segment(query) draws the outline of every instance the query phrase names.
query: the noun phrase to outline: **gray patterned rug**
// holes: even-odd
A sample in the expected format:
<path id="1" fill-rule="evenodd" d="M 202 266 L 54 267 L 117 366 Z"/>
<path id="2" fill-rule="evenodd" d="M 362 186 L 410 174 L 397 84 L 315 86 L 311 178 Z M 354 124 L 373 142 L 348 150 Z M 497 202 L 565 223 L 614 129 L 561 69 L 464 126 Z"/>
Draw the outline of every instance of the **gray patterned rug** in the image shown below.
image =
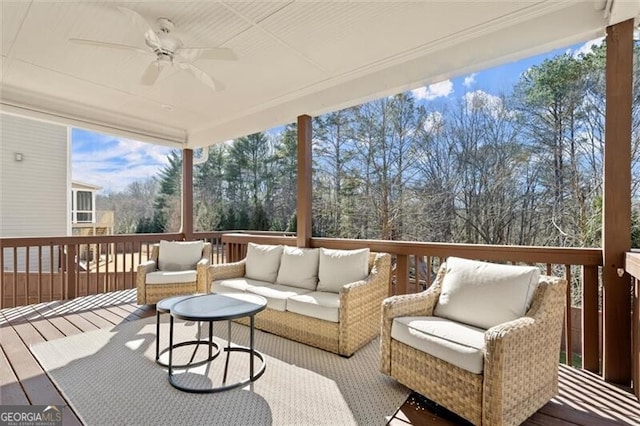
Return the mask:
<path id="1" fill-rule="evenodd" d="M 256 330 L 256 349 L 264 354 L 266 362 L 265 374 L 250 386 L 213 394 L 196 394 L 181 392 L 168 383 L 166 369 L 155 363 L 155 317 L 34 345 L 31 350 L 81 419 L 86 425 L 144 425 L 148 424 L 213 425 L 382 425 L 406 399 L 410 391 L 378 372 L 378 340 L 373 341 L 349 359 Z M 220 386 L 226 356 L 222 354 L 210 364 L 176 371 L 176 380 L 183 385 L 202 387 Z M 248 355 L 240 352 L 231 352 L 227 384 L 248 376 Z M 194 339 L 198 332 L 197 324 L 180 322 L 175 325 L 175 342 Z M 233 344 L 248 345 L 248 327 L 233 323 L 231 340 Z M 214 340 L 221 346 L 226 345 L 227 323 L 214 323 Z M 182 363 L 193 355 L 194 350 L 192 346 L 174 350 L 174 363 Z M 166 347 L 168 340 L 167 316 L 163 315 L 161 347 Z M 201 346 L 195 355 L 197 360 L 206 355 L 206 349 Z M 201 335 L 207 335 L 208 326 L 203 326 Z"/>

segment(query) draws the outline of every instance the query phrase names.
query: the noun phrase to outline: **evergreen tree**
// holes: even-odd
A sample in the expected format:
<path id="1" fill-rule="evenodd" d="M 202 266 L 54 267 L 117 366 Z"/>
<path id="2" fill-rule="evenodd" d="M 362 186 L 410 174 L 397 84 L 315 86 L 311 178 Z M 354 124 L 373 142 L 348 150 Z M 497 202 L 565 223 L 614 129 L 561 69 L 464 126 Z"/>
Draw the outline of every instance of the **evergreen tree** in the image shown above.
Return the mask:
<path id="1" fill-rule="evenodd" d="M 159 191 L 154 203 L 154 215 L 152 221 L 152 228 L 158 232 L 170 232 L 179 230 L 179 211 L 181 191 L 182 161 L 181 155 L 179 151 L 175 150 L 168 155 L 168 163 L 160 172 L 158 179 L 159 187 Z M 176 226 L 176 215 L 178 218 L 178 226 Z"/>

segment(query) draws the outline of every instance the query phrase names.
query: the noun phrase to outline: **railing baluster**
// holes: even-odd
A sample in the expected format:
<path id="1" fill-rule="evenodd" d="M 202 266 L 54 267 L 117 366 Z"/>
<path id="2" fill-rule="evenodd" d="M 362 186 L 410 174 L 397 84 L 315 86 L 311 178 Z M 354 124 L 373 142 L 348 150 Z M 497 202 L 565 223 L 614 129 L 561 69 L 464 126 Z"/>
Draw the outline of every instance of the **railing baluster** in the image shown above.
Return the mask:
<path id="1" fill-rule="evenodd" d="M 67 244 L 66 263 L 66 299 L 72 299 L 76 297 L 76 284 L 77 286 L 76 277 L 75 271 L 76 269 L 75 265 L 76 253 L 76 244 Z"/>
<path id="2" fill-rule="evenodd" d="M 565 269 L 565 276 L 567 283 L 567 288 L 565 296 L 566 298 L 565 321 L 565 342 L 566 364 L 573 367 L 572 329 L 572 284 L 571 265 L 564 265 Z"/>
<path id="3" fill-rule="evenodd" d="M 50 243 L 49 248 L 49 301 L 54 301 L 54 245 Z M 56 276 L 60 277 L 60 261 L 56 266 Z"/>
<path id="4" fill-rule="evenodd" d="M 5 308 L 6 304 L 4 299 L 6 291 L 5 286 L 6 281 L 5 278 L 5 270 L 4 247 L 0 242 L 0 300 L 0 309 Z"/>
<path id="5" fill-rule="evenodd" d="M 38 276 L 37 297 L 37 302 L 35 303 L 39 303 L 42 299 L 42 250 L 42 246 L 38 246 Z"/>
<path id="6" fill-rule="evenodd" d="M 408 255 L 396 255 L 396 294 L 407 294 L 407 284 L 409 277 L 409 272 Z"/>
<path id="7" fill-rule="evenodd" d="M 598 282 L 598 269 L 594 266 L 582 266 L 582 332 L 582 368 L 597 373 L 600 369 L 600 348 L 599 333 L 586 332 L 592 330 L 599 330 Z"/>
<path id="8" fill-rule="evenodd" d="M 30 245 L 25 248 L 26 253 L 25 254 L 25 305 L 31 304 L 30 303 L 29 299 L 30 295 L 30 270 L 31 272 L 30 264 Z"/>
<path id="9" fill-rule="evenodd" d="M 13 293 L 12 294 L 12 298 L 13 306 L 18 306 L 17 303 L 17 278 L 18 256 L 18 252 L 17 247 L 14 247 L 13 252 L 13 256 L 12 260 L 13 264 L 13 276 L 12 285 L 13 285 L 12 289 Z"/>
<path id="10" fill-rule="evenodd" d="M 136 270 L 135 261 L 135 250 L 138 249 L 138 245 L 134 243 L 130 243 L 129 246 L 129 251 L 130 249 L 129 256 L 130 265 L 129 268 L 129 286 L 126 287 L 129 289 L 134 287 L 135 279 L 135 268 Z"/>

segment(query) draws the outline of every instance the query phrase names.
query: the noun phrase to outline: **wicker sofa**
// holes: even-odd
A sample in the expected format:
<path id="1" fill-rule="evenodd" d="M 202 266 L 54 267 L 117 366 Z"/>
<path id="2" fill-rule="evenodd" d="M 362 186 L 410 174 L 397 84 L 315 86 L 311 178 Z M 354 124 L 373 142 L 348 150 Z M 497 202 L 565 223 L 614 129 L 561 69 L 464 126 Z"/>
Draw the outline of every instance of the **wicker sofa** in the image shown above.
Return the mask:
<path id="1" fill-rule="evenodd" d="M 454 276 L 452 264 L 460 259 L 450 258 L 441 267 L 433 285 L 422 293 L 389 297 L 383 302 L 382 317 L 380 371 L 477 425 L 519 425 L 558 393 L 558 368 L 563 318 L 565 307 L 566 280 L 534 273 L 525 286 L 526 297 L 508 294 L 513 288 L 508 279 L 490 289 L 499 280 L 492 277 L 485 279 L 482 265 L 465 276 L 479 292 L 466 297 L 466 306 L 458 305 L 457 310 L 442 309 L 442 305 L 450 302 L 457 296 L 447 280 Z M 508 304 L 519 298 L 528 302 L 521 303 L 523 314 L 509 313 L 517 318 L 502 322 L 495 313 L 501 309 L 501 299 Z M 447 319 L 461 314 L 476 322 L 483 316 L 491 319 L 490 324 L 467 324 Z M 490 295 L 485 295 L 481 284 L 488 284 Z M 527 268 L 508 265 L 494 265 L 499 268 Z"/>
<path id="2" fill-rule="evenodd" d="M 236 292 L 248 292 L 261 295 L 267 299 L 267 309 L 255 316 L 255 327 L 262 330 L 348 357 L 379 334 L 380 305 L 388 293 L 390 270 L 390 255 L 386 253 L 370 253 L 368 249 L 349 251 L 318 249 L 304 249 L 287 246 L 269 246 L 250 243 L 246 258 L 237 262 L 209 266 L 210 290 L 215 293 Z"/>

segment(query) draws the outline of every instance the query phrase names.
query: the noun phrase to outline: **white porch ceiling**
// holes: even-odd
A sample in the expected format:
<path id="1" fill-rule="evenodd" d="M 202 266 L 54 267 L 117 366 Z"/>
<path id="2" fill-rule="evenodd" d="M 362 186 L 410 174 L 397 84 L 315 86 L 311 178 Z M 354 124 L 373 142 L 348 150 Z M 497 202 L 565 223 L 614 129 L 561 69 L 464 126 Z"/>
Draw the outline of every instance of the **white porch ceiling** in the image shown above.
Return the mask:
<path id="1" fill-rule="evenodd" d="M 294 121 L 299 114 L 317 115 L 363 102 L 604 35 L 605 26 L 639 16 L 640 0 L 565 1 L 561 0 L 518 1 L 454 1 L 366 2 L 332 1 L 245 2 L 227 1 L 160 2 L 2 1 L 0 100 L 2 111 L 33 116 L 151 142 L 194 148 L 216 143 Z M 67 39 L 82 38 L 145 48 L 143 35 L 116 6 L 130 8 L 152 21 L 159 17 L 170 18 L 176 25 L 175 34 L 189 47 L 228 47 L 239 56 L 236 62 L 200 60 L 193 63 L 224 84 L 224 90 L 214 92 L 183 71 L 169 71 L 152 87 L 139 85 L 140 77 L 153 57 L 135 52 L 73 44 Z"/>

